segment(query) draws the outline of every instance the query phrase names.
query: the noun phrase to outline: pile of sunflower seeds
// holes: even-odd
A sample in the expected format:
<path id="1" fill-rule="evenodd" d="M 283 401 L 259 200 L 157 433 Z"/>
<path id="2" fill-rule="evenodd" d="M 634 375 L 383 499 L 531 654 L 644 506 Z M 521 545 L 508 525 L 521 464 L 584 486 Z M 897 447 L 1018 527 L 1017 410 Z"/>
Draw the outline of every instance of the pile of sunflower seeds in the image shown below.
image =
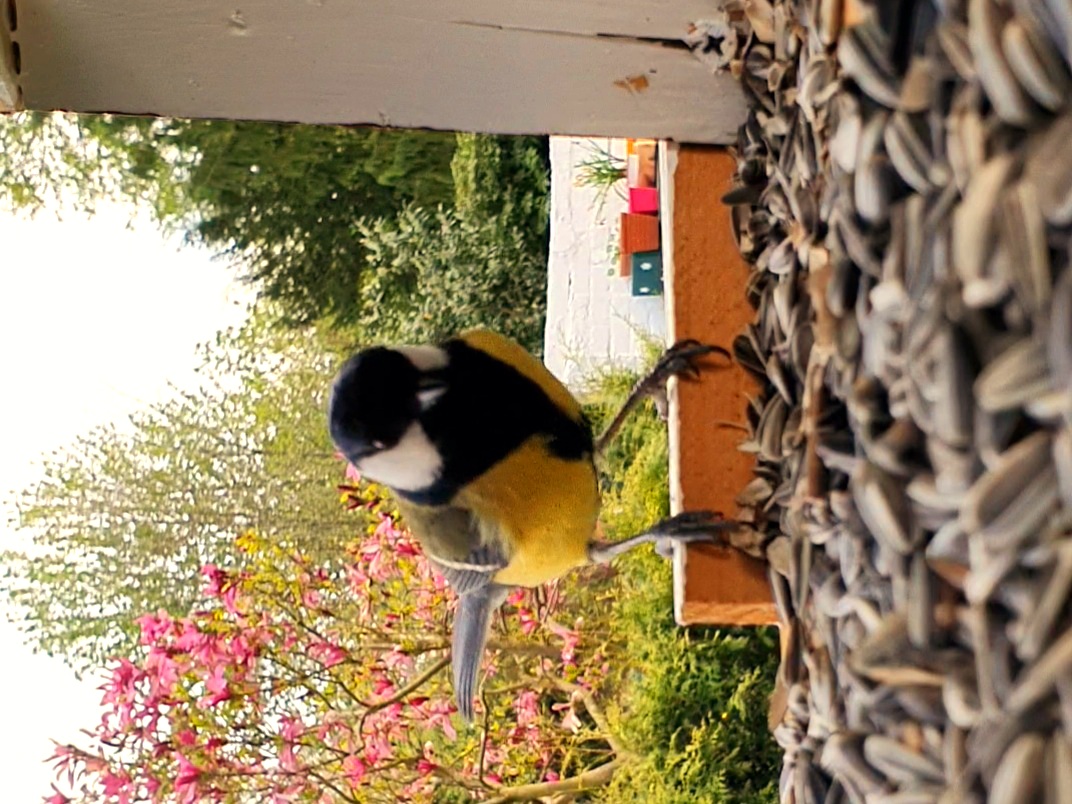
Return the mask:
<path id="1" fill-rule="evenodd" d="M 735 343 L 735 354 L 766 389 L 750 410 L 758 474 L 741 498 L 788 548 L 783 573 L 770 573 L 788 642 L 781 671 L 789 705 L 774 734 L 786 753 L 780 791 L 782 802 L 1072 802 L 1072 286 L 1072 2 L 1068 0 L 945 0 L 859 4 L 863 21 L 843 29 L 841 0 L 744 0 L 728 8 L 744 32 L 732 64 L 753 104 L 737 145 L 738 185 L 729 195 L 739 248 L 753 266 L 749 291 L 758 319 Z"/>

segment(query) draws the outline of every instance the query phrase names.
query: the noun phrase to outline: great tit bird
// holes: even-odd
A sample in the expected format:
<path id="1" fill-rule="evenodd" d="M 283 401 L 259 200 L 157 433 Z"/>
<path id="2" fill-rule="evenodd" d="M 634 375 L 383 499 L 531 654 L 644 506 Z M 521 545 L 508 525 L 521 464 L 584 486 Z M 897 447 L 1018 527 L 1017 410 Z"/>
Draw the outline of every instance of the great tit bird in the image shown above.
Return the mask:
<path id="1" fill-rule="evenodd" d="M 473 330 L 436 345 L 373 347 L 357 353 L 344 364 L 331 391 L 328 415 L 331 437 L 344 456 L 366 477 L 391 488 L 407 524 L 429 558 L 459 596 L 452 636 L 453 678 L 458 711 L 471 721 L 479 671 L 492 615 L 514 586 L 536 587 L 590 562 L 606 562 L 641 543 L 703 538 L 734 525 L 703 512 L 680 515 L 620 543 L 602 543 L 594 539 L 600 503 L 595 456 L 605 448 L 632 408 L 674 374 L 698 374 L 697 359 L 715 352 L 729 359 L 727 350 L 687 340 L 668 350 L 650 375 L 639 383 L 604 435 L 596 440 L 578 402 L 541 362 L 514 341 L 488 330 Z"/>

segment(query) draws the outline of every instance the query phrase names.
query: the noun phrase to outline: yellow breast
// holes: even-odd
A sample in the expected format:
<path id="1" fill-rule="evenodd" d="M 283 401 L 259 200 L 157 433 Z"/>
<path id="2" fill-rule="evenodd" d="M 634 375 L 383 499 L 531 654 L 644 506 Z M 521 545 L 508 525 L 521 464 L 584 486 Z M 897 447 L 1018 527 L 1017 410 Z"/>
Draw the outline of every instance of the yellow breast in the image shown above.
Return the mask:
<path id="1" fill-rule="evenodd" d="M 555 457 L 546 450 L 543 437 L 532 438 L 460 492 L 457 500 L 487 522 L 493 522 L 511 557 L 510 564 L 496 575 L 495 581 L 502 584 L 532 587 L 554 579 L 587 562 L 587 546 L 594 533 L 599 509 L 599 496 L 595 469 L 590 460 L 569 461 Z"/>

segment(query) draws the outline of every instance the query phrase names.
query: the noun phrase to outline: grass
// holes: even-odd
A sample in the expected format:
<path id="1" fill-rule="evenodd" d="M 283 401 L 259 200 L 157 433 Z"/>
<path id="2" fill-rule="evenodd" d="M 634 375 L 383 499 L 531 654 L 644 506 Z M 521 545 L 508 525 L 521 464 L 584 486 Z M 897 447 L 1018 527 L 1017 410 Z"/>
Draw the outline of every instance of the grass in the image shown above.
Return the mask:
<path id="1" fill-rule="evenodd" d="M 598 210 L 597 214 L 601 214 L 610 190 L 614 189 L 617 195 L 624 199 L 625 194 L 619 185 L 626 180 L 626 164 L 625 160 L 612 154 L 610 150 L 590 141 L 589 143 L 590 155 L 575 165 L 577 176 L 575 182 L 577 186 L 588 186 L 596 189 L 595 203 Z"/>
<path id="2" fill-rule="evenodd" d="M 620 592 L 614 599 L 612 613 L 615 631 L 627 647 L 615 671 L 615 701 L 606 707 L 613 727 L 639 759 L 618 771 L 610 785 L 594 793 L 591 800 L 619 804 L 702 804 L 706 802 L 775 802 L 782 755 L 768 730 L 767 712 L 778 660 L 778 640 L 775 628 L 681 628 L 673 621 L 670 565 L 647 547 L 628 554 L 618 561 Z M 605 459 L 603 524 L 607 538 L 616 539 L 632 535 L 669 513 L 667 429 L 649 402 L 628 421 Z M 597 432 L 622 402 L 638 376 L 627 371 L 607 372 L 593 382 L 595 402 L 586 407 Z"/>

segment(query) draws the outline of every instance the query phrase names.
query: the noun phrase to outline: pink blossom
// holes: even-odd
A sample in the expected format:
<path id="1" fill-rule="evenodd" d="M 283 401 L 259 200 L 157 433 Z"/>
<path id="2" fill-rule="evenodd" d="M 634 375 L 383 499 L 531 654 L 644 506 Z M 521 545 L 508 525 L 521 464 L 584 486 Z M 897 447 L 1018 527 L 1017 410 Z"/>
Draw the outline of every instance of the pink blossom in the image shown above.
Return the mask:
<path id="1" fill-rule="evenodd" d="M 204 696 L 199 700 L 199 704 L 204 707 L 213 707 L 232 697 L 223 665 L 214 666 L 205 681 L 206 690 L 212 694 Z"/>
<path id="2" fill-rule="evenodd" d="M 190 729 L 183 729 L 176 734 L 176 741 L 180 746 L 187 747 L 195 745 L 197 740 L 195 732 Z"/>
<path id="3" fill-rule="evenodd" d="M 237 599 L 238 587 L 234 580 L 229 574 L 213 564 L 207 564 L 201 568 L 201 574 L 208 579 L 205 589 L 206 594 L 211 597 L 220 599 L 229 613 L 237 614 Z"/>
<path id="4" fill-rule="evenodd" d="M 281 768 L 288 773 L 292 773 L 298 771 L 299 767 L 294 747 L 292 743 L 285 743 L 279 753 L 279 763 Z"/>
<path id="5" fill-rule="evenodd" d="M 126 797 L 126 791 L 131 781 L 128 775 L 124 773 L 113 773 L 110 769 L 101 774 L 100 780 L 104 793 L 109 796 Z"/>
<path id="6" fill-rule="evenodd" d="M 392 551 L 386 548 L 374 537 L 370 537 L 361 545 L 361 556 L 367 567 L 367 571 L 371 580 L 381 583 L 390 579 L 397 572 L 397 565 Z"/>
<path id="7" fill-rule="evenodd" d="M 379 518 L 379 522 L 374 532 L 374 536 L 384 539 L 389 544 L 397 541 L 402 538 L 403 533 L 397 526 L 394 520 L 389 515 L 381 514 Z"/>
<path id="8" fill-rule="evenodd" d="M 399 673 L 408 673 L 414 668 L 414 660 L 412 656 L 396 648 L 384 654 L 382 658 L 384 665 L 388 670 Z"/>
<path id="9" fill-rule="evenodd" d="M 521 587 L 518 587 L 509 593 L 506 602 L 507 604 L 514 607 L 519 607 L 525 599 L 526 595 L 525 589 Z"/>
<path id="10" fill-rule="evenodd" d="M 452 715 L 457 711 L 454 705 L 447 700 L 441 700 L 429 702 L 426 708 L 429 725 L 439 728 L 449 740 L 457 740 L 457 733 L 454 727 Z"/>
<path id="11" fill-rule="evenodd" d="M 305 725 L 301 719 L 293 716 L 284 716 L 281 721 L 281 726 L 280 735 L 286 741 L 293 742 L 299 739 L 305 733 Z"/>
<path id="12" fill-rule="evenodd" d="M 195 802 L 199 795 L 199 787 L 202 771 L 197 767 L 185 756 L 181 753 L 176 753 L 176 758 L 178 762 L 178 771 L 174 780 L 174 788 L 176 793 L 182 794 L 182 802 Z"/>
<path id="13" fill-rule="evenodd" d="M 135 623 L 140 627 L 140 642 L 144 645 L 150 645 L 155 643 L 170 632 L 173 626 L 173 622 L 169 614 L 163 609 L 154 614 L 146 614 L 135 619 Z"/>
<path id="14" fill-rule="evenodd" d="M 521 630 L 523 634 L 528 635 L 536 631 L 539 625 L 539 621 L 532 610 L 526 607 L 520 607 L 518 610 Z"/>
<path id="15" fill-rule="evenodd" d="M 383 734 L 365 734 L 365 740 L 364 761 L 367 766 L 371 767 L 375 767 L 378 763 L 389 760 L 393 757 L 394 751 L 393 746 Z"/>
<path id="16" fill-rule="evenodd" d="M 420 550 L 416 543 L 408 538 L 398 540 L 394 547 L 396 554 L 401 557 L 414 557 L 420 555 Z"/>
<path id="17" fill-rule="evenodd" d="M 351 590 L 356 594 L 366 594 L 370 578 L 359 566 L 353 565 L 347 566 L 347 575 Z"/>
<path id="18" fill-rule="evenodd" d="M 347 651 L 340 646 L 326 641 L 320 641 L 309 646 L 308 652 L 310 657 L 320 662 L 325 668 L 329 668 L 345 662 L 349 657 Z"/>
<path id="19" fill-rule="evenodd" d="M 580 640 L 579 634 L 575 630 L 571 630 L 553 621 L 548 621 L 547 626 L 550 631 L 563 640 L 563 645 L 561 656 L 563 664 L 570 666 L 575 665 L 575 652 Z"/>
<path id="20" fill-rule="evenodd" d="M 360 785 L 367 772 L 367 767 L 358 756 L 350 755 L 343 759 L 343 769 L 351 786 L 356 788 Z"/>
<path id="21" fill-rule="evenodd" d="M 538 697 L 534 691 L 526 690 L 521 693 L 515 701 L 514 705 L 516 716 L 518 726 L 524 727 L 536 722 L 538 719 Z"/>
<path id="22" fill-rule="evenodd" d="M 378 674 L 373 680 L 373 690 L 376 695 L 384 697 L 389 697 L 394 693 L 395 687 L 386 676 L 382 674 Z"/>
<path id="23" fill-rule="evenodd" d="M 145 667 L 149 675 L 151 694 L 155 697 L 170 695 L 179 681 L 180 671 L 178 664 L 167 651 L 154 647 L 146 658 Z"/>

